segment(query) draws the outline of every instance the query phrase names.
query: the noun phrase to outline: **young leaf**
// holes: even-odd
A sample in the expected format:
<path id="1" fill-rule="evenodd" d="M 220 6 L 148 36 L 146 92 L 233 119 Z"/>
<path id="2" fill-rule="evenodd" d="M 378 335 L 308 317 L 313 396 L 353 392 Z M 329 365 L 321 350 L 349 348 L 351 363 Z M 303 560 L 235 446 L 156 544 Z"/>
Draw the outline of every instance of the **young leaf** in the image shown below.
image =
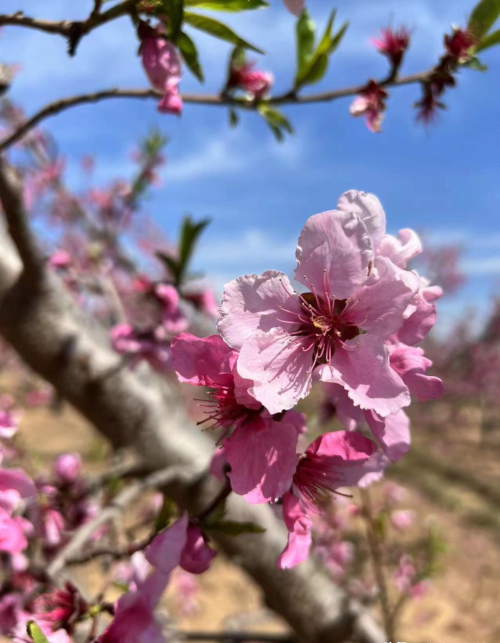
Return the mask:
<path id="1" fill-rule="evenodd" d="M 208 529 L 213 528 L 221 522 L 226 512 L 226 501 L 225 499 L 220 502 L 217 505 L 211 512 L 209 515 L 202 519 L 202 523 L 203 527 Z"/>
<path id="2" fill-rule="evenodd" d="M 500 45 L 500 30 L 497 30 L 487 35 L 480 41 L 478 45 L 475 46 L 475 52 L 479 52 L 489 48 L 496 45 Z"/>
<path id="3" fill-rule="evenodd" d="M 184 12 L 184 21 L 193 27 L 220 39 L 231 43 L 237 46 L 252 50 L 260 54 L 264 53 L 262 50 L 249 43 L 239 36 L 230 28 L 226 25 L 212 18 L 189 12 Z"/>
<path id="4" fill-rule="evenodd" d="M 471 56 L 466 62 L 462 64 L 462 67 L 477 71 L 481 71 L 482 72 L 487 71 L 488 67 L 481 62 L 477 56 Z"/>
<path id="5" fill-rule="evenodd" d="M 221 521 L 209 527 L 209 531 L 214 531 L 231 536 L 238 536 L 244 534 L 260 534 L 265 532 L 266 530 L 257 524 L 249 522 Z"/>
<path id="6" fill-rule="evenodd" d="M 479 41 L 484 37 L 496 21 L 500 15 L 500 0 L 480 0 L 480 2 L 476 5 L 471 14 L 467 27 L 474 37 Z"/>
<path id="7" fill-rule="evenodd" d="M 27 632 L 30 637 L 34 643 L 50 643 L 46 637 L 38 626 L 35 621 L 29 621 L 27 624 Z"/>
<path id="8" fill-rule="evenodd" d="M 163 0 L 162 5 L 162 10 L 168 18 L 166 22 L 167 32 L 169 39 L 176 44 L 180 35 L 182 26 L 184 10 L 184 0 Z"/>
<path id="9" fill-rule="evenodd" d="M 293 127 L 285 116 L 281 112 L 276 109 L 272 108 L 265 104 L 258 105 L 258 112 L 266 122 L 277 139 L 281 143 L 284 139 L 284 133 L 288 131 L 289 135 L 294 133 Z"/>
<path id="10" fill-rule="evenodd" d="M 184 220 L 181 231 L 179 246 L 179 266 L 176 285 L 180 285 L 182 282 L 185 275 L 196 244 L 202 232 L 206 228 L 210 221 L 209 219 L 205 219 L 195 224 L 188 215 Z"/>
<path id="11" fill-rule="evenodd" d="M 181 32 L 177 40 L 177 44 L 179 48 L 181 55 L 187 66 L 193 74 L 200 82 L 204 82 L 204 75 L 199 59 L 197 49 L 192 39 L 185 32 Z"/>
<path id="12" fill-rule="evenodd" d="M 338 47 L 348 27 L 349 23 L 344 23 L 337 33 L 333 35 L 333 28 L 336 10 L 333 10 L 331 14 L 325 30 L 317 48 L 298 72 L 295 81 L 295 88 L 298 89 L 303 85 L 308 84 L 314 84 L 323 78 L 328 68 L 329 57 Z"/>
<path id="13" fill-rule="evenodd" d="M 233 128 L 237 126 L 239 122 L 239 117 L 238 113 L 235 109 L 231 108 L 229 108 L 229 123 L 231 128 Z"/>
<path id="14" fill-rule="evenodd" d="M 191 7 L 195 7 L 199 9 L 219 11 L 236 12 L 265 8 L 269 6 L 269 4 L 263 0 L 185 0 L 185 5 Z"/>
<path id="15" fill-rule="evenodd" d="M 156 535 L 170 524 L 176 512 L 176 506 L 173 500 L 164 494 L 162 507 L 157 517 L 155 522 L 154 533 Z"/>
<path id="16" fill-rule="evenodd" d="M 297 72 L 296 77 L 301 76 L 308 65 L 314 52 L 315 34 L 315 24 L 308 12 L 304 10 L 296 24 L 297 58 Z"/>
<path id="17" fill-rule="evenodd" d="M 177 258 L 168 255 L 160 251 L 156 251 L 155 256 L 162 261 L 173 278 L 174 283 L 178 283 L 179 279 L 179 263 Z"/>

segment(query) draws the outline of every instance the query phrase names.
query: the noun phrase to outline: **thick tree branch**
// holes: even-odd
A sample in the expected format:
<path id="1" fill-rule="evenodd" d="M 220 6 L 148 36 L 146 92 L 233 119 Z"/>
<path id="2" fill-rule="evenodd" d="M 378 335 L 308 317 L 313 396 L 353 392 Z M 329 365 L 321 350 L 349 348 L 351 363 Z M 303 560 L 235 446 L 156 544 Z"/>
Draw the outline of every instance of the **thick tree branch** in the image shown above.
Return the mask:
<path id="1" fill-rule="evenodd" d="M 23 138 L 26 134 L 44 120 L 61 112 L 79 105 L 99 102 L 108 99 L 124 98 L 147 99 L 151 98 L 158 99 L 161 95 L 154 89 L 138 90 L 130 90 L 114 88 L 108 90 L 66 98 L 54 102 L 43 108 L 21 125 L 10 135 L 0 142 L 0 153 Z M 359 94 L 367 86 L 363 84 L 316 94 L 301 96 L 292 93 L 288 93 L 269 98 L 265 102 L 270 105 L 298 105 L 314 103 L 327 102 Z M 221 95 L 183 94 L 182 98 L 185 103 L 223 107 L 228 106 L 249 110 L 256 110 L 258 103 Z M 383 86 L 399 86 L 424 82 L 432 71 L 428 71 L 403 77 L 396 79 L 381 81 Z"/>
<path id="2" fill-rule="evenodd" d="M 116 370 L 109 377 L 99 378 L 99 373 L 108 372 L 120 359 L 110 348 L 108 335 L 77 306 L 59 278 L 43 263 L 39 280 L 32 280 L 24 271 L 0 299 L 0 333 L 30 367 L 54 386 L 60 395 L 71 403 L 117 448 L 130 447 L 151 471 L 171 467 L 182 467 L 183 478 L 168 485 L 167 491 L 181 508 L 197 516 L 214 496 L 214 480 L 207 472 L 214 448 L 213 443 L 194 426 L 187 416 L 175 385 L 155 376 L 146 368 Z M 291 570 L 277 570 L 276 559 L 286 541 L 286 531 L 269 506 L 251 506 L 233 493 L 226 501 L 230 520 L 255 522 L 267 530 L 262 534 L 246 535 L 235 538 L 221 534 L 215 536 L 218 547 L 260 585 L 267 605 L 285 619 L 301 640 L 307 643 L 328 643 L 355 640 L 359 643 L 381 643 L 386 639 L 369 613 L 357 603 L 351 600 L 310 560 Z M 5 239 L 5 248 L 0 248 L 0 276 L 4 267 L 4 258 L 13 252 Z M 12 202 L 0 192 L 0 198 L 9 220 Z M 5 183 L 8 170 L 4 162 L 0 167 L 1 181 Z M 7 286 L 12 282 L 12 262 L 8 261 L 9 279 L 3 281 Z M 22 203 L 19 193 L 14 203 Z"/>
<path id="3" fill-rule="evenodd" d="M 34 236 L 29 226 L 28 215 L 24 210 L 23 197 L 20 182 L 13 169 L 6 162 L 0 155 L 0 197 L 4 210 L 9 233 L 16 247 L 25 269 L 30 273 L 37 272 L 43 262 L 43 256 L 39 250 Z"/>

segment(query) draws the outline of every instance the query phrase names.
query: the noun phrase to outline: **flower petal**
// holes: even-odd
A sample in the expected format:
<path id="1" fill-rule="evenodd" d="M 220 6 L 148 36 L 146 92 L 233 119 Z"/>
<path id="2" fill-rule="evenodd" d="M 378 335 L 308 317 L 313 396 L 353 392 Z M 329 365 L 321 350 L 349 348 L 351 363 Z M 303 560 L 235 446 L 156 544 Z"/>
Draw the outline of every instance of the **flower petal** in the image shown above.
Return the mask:
<path id="1" fill-rule="evenodd" d="M 187 538 L 188 516 L 185 512 L 183 516 L 169 527 L 160 532 L 153 540 L 145 551 L 146 560 L 156 569 L 166 575 L 170 574 L 180 563 L 182 552 L 186 544 Z"/>
<path id="2" fill-rule="evenodd" d="M 355 288 L 364 284 L 368 276 L 371 263 L 373 259 L 373 246 L 365 225 L 357 215 L 348 212 L 328 211 L 313 216 L 308 219 L 299 238 L 296 254 L 298 265 L 295 272 L 295 279 L 321 295 L 329 288 L 329 294 L 340 299 L 346 299 L 354 292 Z"/>
<path id="3" fill-rule="evenodd" d="M 247 423 L 237 428 L 229 438 L 225 440 L 224 445 L 227 460 L 231 467 L 231 471 L 228 475 L 233 491 L 244 496 L 249 503 L 256 504 L 272 501 L 281 496 L 290 488 L 298 460 L 296 449 L 298 438 L 298 433 L 296 425 L 286 421 L 286 417 L 280 422 L 276 422 L 271 419 L 263 419 Z"/>
<path id="4" fill-rule="evenodd" d="M 386 224 L 386 220 L 385 213 L 378 199 L 375 195 L 355 190 L 350 190 L 341 195 L 336 208 L 342 212 L 353 213 L 363 221 L 371 238 L 374 247 L 377 247 L 385 234 Z"/>
<path id="5" fill-rule="evenodd" d="M 278 318 L 286 319 L 290 316 L 279 308 L 300 312 L 300 302 L 293 294 L 293 289 L 287 276 L 283 273 L 277 271 L 269 270 L 260 275 L 245 275 L 226 284 L 219 313 L 218 331 L 229 345 L 235 348 L 240 348 L 248 337 L 258 330 L 266 331 L 282 325 Z"/>
<path id="6" fill-rule="evenodd" d="M 257 331 L 244 345 L 241 350 L 237 365 L 238 372 L 242 377 L 253 381 L 253 386 L 249 391 L 252 396 L 267 408 L 270 413 L 274 414 L 293 408 L 298 401 L 309 393 L 311 386 L 311 380 L 312 350 L 304 351 L 304 344 L 279 329 L 274 329 L 266 333 Z"/>
<path id="7" fill-rule="evenodd" d="M 301 508 L 299 499 L 290 493 L 286 493 L 283 497 L 283 517 L 289 533 L 287 545 L 277 560 L 278 569 L 289 569 L 306 560 L 308 557 L 312 541 L 311 533 L 312 523 L 311 521 Z"/>
<path id="8" fill-rule="evenodd" d="M 398 373 L 408 387 L 411 394 L 415 396 L 419 401 L 426 401 L 432 399 L 438 399 L 446 391 L 443 382 L 437 377 L 429 376 L 425 375 L 425 371 L 432 366 L 432 361 L 424 357 L 424 349 L 403 345 L 391 350 L 390 361 L 391 367 Z"/>
<path id="9" fill-rule="evenodd" d="M 372 411 L 365 412 L 367 422 L 374 436 L 381 446 L 382 449 L 392 462 L 398 461 L 403 455 L 409 451 L 411 440 L 409 418 L 402 409 L 396 413 L 390 415 L 385 418 L 380 418 L 377 414 Z"/>
<path id="10" fill-rule="evenodd" d="M 189 333 L 182 333 L 172 340 L 171 350 L 174 368 L 180 381 L 199 386 L 210 386 L 214 384 L 226 384 L 232 382 L 232 375 L 222 372 L 224 363 L 234 351 L 217 335 L 210 336 L 205 338 L 199 338 Z"/>
<path id="11" fill-rule="evenodd" d="M 423 289 L 421 293 L 416 295 L 414 300 L 411 305 L 411 313 L 406 319 L 403 325 L 397 332 L 395 337 L 397 341 L 410 345 L 416 344 L 423 340 L 435 324 L 437 319 L 437 314 L 435 302 L 442 294 L 442 290 L 438 287 L 428 287 Z"/>
<path id="12" fill-rule="evenodd" d="M 398 232 L 397 238 L 391 235 L 385 235 L 381 242 L 378 250 L 378 254 L 388 258 L 397 266 L 403 269 L 406 268 L 409 261 L 422 252 L 422 243 L 417 233 L 410 229 L 403 229 Z"/>
<path id="13" fill-rule="evenodd" d="M 404 313 L 408 305 L 412 301 L 419 286 L 419 279 L 411 273 L 404 274 L 402 270 L 393 265 L 390 260 L 378 256 L 375 260 L 375 265 L 377 276 L 373 276 L 365 286 L 359 290 L 348 301 L 347 307 L 342 316 L 355 325 L 370 333 L 382 338 L 387 338 L 404 325 Z"/>
<path id="14" fill-rule="evenodd" d="M 410 395 L 407 387 L 402 380 L 390 366 L 388 349 L 381 340 L 366 334 L 355 338 L 346 343 L 354 349 L 348 350 L 337 348 L 332 359 L 331 366 L 325 365 L 318 367 L 319 378 L 323 381 L 338 383 L 344 386 L 354 404 L 364 409 L 370 409 L 375 411 L 383 417 L 393 413 L 410 404 Z"/>

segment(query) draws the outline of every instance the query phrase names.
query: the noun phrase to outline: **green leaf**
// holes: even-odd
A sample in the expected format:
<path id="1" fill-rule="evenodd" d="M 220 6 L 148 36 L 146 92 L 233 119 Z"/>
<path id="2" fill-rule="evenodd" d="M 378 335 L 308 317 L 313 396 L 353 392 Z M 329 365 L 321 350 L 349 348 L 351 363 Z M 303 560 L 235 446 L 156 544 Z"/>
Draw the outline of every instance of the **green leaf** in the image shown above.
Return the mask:
<path id="1" fill-rule="evenodd" d="M 203 527 L 208 529 L 212 528 L 217 525 L 221 522 L 226 512 L 226 498 L 217 504 L 217 505 L 202 521 Z"/>
<path id="2" fill-rule="evenodd" d="M 176 506 L 174 502 L 171 498 L 164 494 L 162 507 L 156 519 L 154 529 L 154 535 L 156 535 L 165 528 L 169 526 L 176 513 Z"/>
<path id="3" fill-rule="evenodd" d="M 315 24 L 305 8 L 296 24 L 297 59 L 297 78 L 302 75 L 304 71 L 308 66 L 313 55 L 315 39 Z"/>
<path id="4" fill-rule="evenodd" d="M 172 42 L 176 43 L 181 33 L 182 24 L 184 15 L 184 0 L 163 0 L 162 5 L 162 11 L 167 15 L 168 19 L 165 23 L 167 30 L 168 37 Z"/>
<path id="5" fill-rule="evenodd" d="M 159 259 L 166 265 L 167 269 L 172 275 L 176 284 L 178 280 L 179 268 L 179 263 L 177 259 L 165 253 L 160 251 L 156 251 L 155 256 Z"/>
<path id="6" fill-rule="evenodd" d="M 231 43 L 237 46 L 252 50 L 258 53 L 264 53 L 262 50 L 249 43 L 239 36 L 230 28 L 226 25 L 212 18 L 189 12 L 184 12 L 184 21 L 193 27 L 220 39 Z"/>
<path id="7" fill-rule="evenodd" d="M 487 33 L 496 21 L 500 15 L 500 0 L 481 0 L 475 7 L 472 12 L 467 26 L 469 30 L 477 40 L 481 40 Z"/>
<path id="8" fill-rule="evenodd" d="M 220 521 L 209 528 L 210 531 L 214 531 L 231 536 L 238 536 L 244 534 L 260 534 L 265 532 L 266 530 L 257 524 L 250 522 L 221 521 Z"/>
<path id="9" fill-rule="evenodd" d="M 184 220 L 181 231 L 179 246 L 179 268 L 177 278 L 176 285 L 181 285 L 193 253 L 196 244 L 201 234 L 210 222 L 210 219 L 205 219 L 195 224 L 188 215 Z"/>
<path id="10" fill-rule="evenodd" d="M 237 126 L 239 122 L 239 116 L 238 112 L 234 109 L 233 108 L 229 108 L 229 123 L 231 128 L 233 128 Z"/>
<path id="11" fill-rule="evenodd" d="M 299 89 L 302 85 L 309 84 L 314 84 L 323 78 L 328 68 L 329 57 L 338 47 L 344 36 L 349 24 L 348 22 L 344 23 L 337 33 L 333 34 L 333 29 L 336 12 L 335 8 L 331 14 L 322 37 L 317 48 L 314 52 L 298 70 L 295 81 L 295 89 Z"/>
<path id="12" fill-rule="evenodd" d="M 466 68 L 473 70 L 482 72 L 487 71 L 488 67 L 481 62 L 476 56 L 470 56 L 466 62 L 460 66 Z"/>
<path id="13" fill-rule="evenodd" d="M 185 5 L 191 7 L 208 10 L 234 12 L 239 12 L 247 10 L 252 10 L 257 9 L 266 8 L 270 5 L 263 0 L 185 0 Z"/>
<path id="14" fill-rule="evenodd" d="M 200 63 L 196 46 L 192 39 L 185 32 L 181 32 L 177 41 L 177 42 L 181 55 L 187 66 L 193 74 L 200 82 L 204 82 L 204 74 Z"/>
<path id="15" fill-rule="evenodd" d="M 286 117 L 279 110 L 275 109 L 264 103 L 263 103 L 258 106 L 257 111 L 266 122 L 279 142 L 283 142 L 285 132 L 292 134 L 294 133 L 293 127 Z"/>
<path id="16" fill-rule="evenodd" d="M 500 30 L 497 30 L 485 36 L 474 49 L 475 52 L 479 52 L 489 48 L 496 45 L 500 44 Z"/>
<path id="17" fill-rule="evenodd" d="M 34 643 L 49 643 L 48 640 L 34 620 L 27 623 L 27 632 L 30 637 Z"/>

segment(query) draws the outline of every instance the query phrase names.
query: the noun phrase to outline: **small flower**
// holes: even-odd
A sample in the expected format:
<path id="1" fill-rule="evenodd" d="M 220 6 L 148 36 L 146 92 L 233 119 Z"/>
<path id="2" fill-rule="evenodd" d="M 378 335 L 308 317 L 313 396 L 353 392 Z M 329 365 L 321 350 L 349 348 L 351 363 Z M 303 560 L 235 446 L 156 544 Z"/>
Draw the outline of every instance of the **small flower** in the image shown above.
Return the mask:
<path id="1" fill-rule="evenodd" d="M 416 118 L 417 122 L 421 122 L 427 125 L 436 121 L 438 114 L 438 109 L 445 109 L 445 106 L 443 102 L 438 100 L 431 89 L 427 89 L 424 93 L 424 95 L 421 100 L 416 102 L 414 106 L 417 110 L 417 114 Z"/>
<path id="2" fill-rule="evenodd" d="M 365 116 L 366 124 L 368 128 L 371 132 L 377 133 L 381 132 L 381 126 L 384 115 L 383 113 L 386 108 L 385 100 L 388 95 L 384 89 L 373 80 L 367 86 L 353 102 L 350 107 L 350 114 L 355 117 Z"/>
<path id="3" fill-rule="evenodd" d="M 87 612 L 88 606 L 86 602 L 72 583 L 66 582 L 62 589 L 56 589 L 51 592 L 41 595 L 35 602 L 35 617 L 37 621 L 42 621 L 50 625 L 53 631 L 63 628 L 71 632 L 74 624 L 76 620 Z"/>
<path id="4" fill-rule="evenodd" d="M 406 531 L 413 524 L 415 516 L 414 512 L 409 510 L 399 510 L 391 513 L 390 520 L 393 527 L 399 531 Z"/>
<path id="5" fill-rule="evenodd" d="M 299 18 L 305 7 L 305 0 L 283 0 L 285 6 L 290 13 Z"/>
<path id="6" fill-rule="evenodd" d="M 228 89 L 240 89 L 250 95 L 253 99 L 257 99 L 261 98 L 269 92 L 274 82 L 273 76 L 268 72 L 253 70 L 255 63 L 244 61 L 234 63 L 230 71 L 229 80 L 227 85 Z"/>
<path id="7" fill-rule="evenodd" d="M 459 28 L 454 28 L 452 35 L 445 35 L 444 40 L 445 47 L 448 54 L 459 62 L 461 62 L 469 57 L 469 52 L 475 43 L 475 39 L 471 33 L 467 30 L 463 30 Z"/>
<path id="8" fill-rule="evenodd" d="M 406 27 L 402 26 L 398 29 L 393 29 L 389 27 L 383 29 L 379 38 L 372 39 L 373 44 L 379 52 L 386 56 L 390 61 L 393 68 L 397 69 L 401 64 L 404 53 L 408 49 L 410 41 L 410 32 Z"/>
<path id="9" fill-rule="evenodd" d="M 178 115 L 182 113 L 183 103 L 178 91 L 178 87 L 182 74 L 180 57 L 174 45 L 166 39 L 165 35 L 158 29 L 154 29 L 142 22 L 139 28 L 139 36 L 141 40 L 140 51 L 144 68 L 153 87 L 164 95 L 157 106 L 160 112 Z"/>
<path id="10" fill-rule="evenodd" d="M 71 255 L 67 251 L 63 249 L 57 249 L 51 255 L 48 262 L 51 267 L 59 269 L 67 269 L 71 265 L 72 261 Z"/>
<path id="11" fill-rule="evenodd" d="M 54 472 L 56 476 L 63 484 L 70 485 L 74 483 L 80 475 L 82 464 L 80 456 L 75 453 L 68 453 L 66 454 L 62 454 L 58 456 L 54 464 Z"/>
<path id="12" fill-rule="evenodd" d="M 162 326 L 144 330 L 134 329 L 130 324 L 120 324 L 111 329 L 111 343 L 114 350 L 121 354 L 130 356 L 131 360 L 129 365 L 133 368 L 143 359 L 147 361 L 154 369 L 162 373 L 170 372 L 171 364 L 171 358 L 170 343 L 166 335 L 166 331 Z"/>
<path id="13" fill-rule="evenodd" d="M 289 535 L 287 545 L 277 561 L 278 567 L 282 569 L 290 568 L 307 559 L 311 542 L 312 522 L 308 514 L 319 512 L 331 493 L 335 493 L 340 487 L 365 486 L 381 478 L 388 461 L 372 441 L 355 432 L 338 431 L 322 435 L 310 445 L 299 461 L 293 480 L 291 490 L 283 496 L 283 516 Z"/>

